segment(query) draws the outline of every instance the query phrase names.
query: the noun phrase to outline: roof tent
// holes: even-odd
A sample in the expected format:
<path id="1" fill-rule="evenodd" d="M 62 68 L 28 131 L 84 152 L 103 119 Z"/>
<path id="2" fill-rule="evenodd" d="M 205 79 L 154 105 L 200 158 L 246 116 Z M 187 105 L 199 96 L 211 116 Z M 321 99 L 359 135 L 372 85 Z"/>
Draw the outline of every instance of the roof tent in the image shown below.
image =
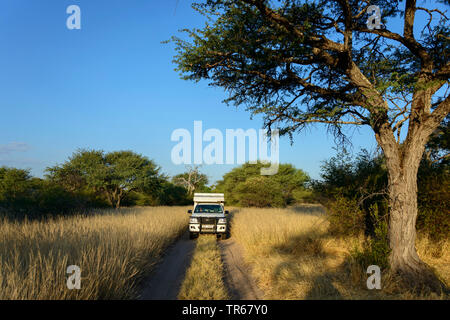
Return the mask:
<path id="1" fill-rule="evenodd" d="M 224 203 L 224 194 L 222 193 L 194 193 L 194 202 L 195 204 L 200 203 Z"/>

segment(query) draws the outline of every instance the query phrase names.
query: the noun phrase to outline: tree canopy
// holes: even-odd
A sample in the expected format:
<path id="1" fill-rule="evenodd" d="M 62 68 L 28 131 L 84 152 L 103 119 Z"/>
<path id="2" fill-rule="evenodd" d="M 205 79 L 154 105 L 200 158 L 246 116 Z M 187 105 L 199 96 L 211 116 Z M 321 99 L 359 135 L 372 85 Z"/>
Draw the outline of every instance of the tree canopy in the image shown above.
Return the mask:
<path id="1" fill-rule="evenodd" d="M 159 171 L 159 167 L 151 160 L 143 156 L 130 151 L 119 151 L 107 153 L 103 151 L 93 150 L 79 150 L 73 154 L 71 158 L 64 164 L 47 169 L 50 180 L 57 181 L 71 189 L 75 189 L 81 186 L 87 186 L 96 192 L 105 195 L 111 206 L 119 207 L 122 199 L 129 193 L 133 191 L 157 192 L 164 178 Z"/>
<path id="2" fill-rule="evenodd" d="M 405 11 L 400 9 L 400 1 L 288 1 L 270 2 L 258 0 L 209 0 L 193 5 L 196 10 L 207 16 L 208 21 L 203 29 L 186 30 L 193 41 L 186 41 L 175 36 L 178 54 L 174 60 L 185 79 L 193 80 L 208 79 L 211 85 L 225 88 L 231 96 L 225 101 L 239 105 L 245 104 L 251 112 L 264 114 L 266 126 L 276 125 L 282 127 L 281 133 L 288 133 L 302 128 L 308 123 L 320 122 L 329 124 L 333 133 L 342 134 L 342 128 L 344 124 L 369 125 L 378 131 L 385 125 L 392 132 L 398 133 L 408 118 L 413 96 L 419 94 L 433 95 L 446 83 L 450 75 L 448 52 L 450 31 L 447 17 L 437 8 L 416 7 L 415 1 L 406 1 Z M 449 97 L 441 93 L 416 116 L 433 124 L 438 124 L 449 110 Z M 383 29 L 369 29 L 366 24 L 368 7 L 374 3 L 381 8 Z M 430 15 L 430 19 L 423 24 L 420 39 L 416 39 L 413 29 L 416 10 Z M 404 15 L 404 26 L 403 35 L 387 29 L 388 22 Z"/>
<path id="3" fill-rule="evenodd" d="M 296 201 L 301 201 L 303 196 L 307 194 L 305 187 L 310 180 L 308 175 L 303 171 L 294 167 L 290 164 L 280 164 L 278 174 L 270 176 L 260 176 L 260 168 L 264 166 L 262 163 L 254 164 L 246 163 L 241 166 L 234 169 L 224 175 L 223 179 L 217 183 L 215 191 L 224 192 L 227 204 L 232 205 L 266 207 L 283 207 Z"/>

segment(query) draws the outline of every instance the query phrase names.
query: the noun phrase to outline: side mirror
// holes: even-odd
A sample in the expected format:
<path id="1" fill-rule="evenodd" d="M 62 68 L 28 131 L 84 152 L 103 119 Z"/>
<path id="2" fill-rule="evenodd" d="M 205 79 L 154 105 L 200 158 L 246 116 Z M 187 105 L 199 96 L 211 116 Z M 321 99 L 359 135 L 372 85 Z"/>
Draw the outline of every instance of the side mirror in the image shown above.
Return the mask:
<path id="1" fill-rule="evenodd" d="M 225 210 L 225 214 L 229 214 L 229 211 L 227 210 Z"/>
<path id="2" fill-rule="evenodd" d="M 192 210 L 188 210 L 187 212 L 188 214 L 192 214 Z"/>

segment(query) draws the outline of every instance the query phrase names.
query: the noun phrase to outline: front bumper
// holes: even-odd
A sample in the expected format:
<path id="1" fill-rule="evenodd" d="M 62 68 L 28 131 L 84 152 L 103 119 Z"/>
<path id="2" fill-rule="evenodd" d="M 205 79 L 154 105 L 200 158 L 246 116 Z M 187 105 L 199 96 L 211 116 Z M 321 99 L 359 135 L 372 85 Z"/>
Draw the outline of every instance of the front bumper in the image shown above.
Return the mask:
<path id="1" fill-rule="evenodd" d="M 203 233 L 225 233 L 227 230 L 227 226 L 226 224 L 208 225 L 201 224 L 197 223 L 198 224 L 189 224 L 189 230 L 190 232 Z"/>

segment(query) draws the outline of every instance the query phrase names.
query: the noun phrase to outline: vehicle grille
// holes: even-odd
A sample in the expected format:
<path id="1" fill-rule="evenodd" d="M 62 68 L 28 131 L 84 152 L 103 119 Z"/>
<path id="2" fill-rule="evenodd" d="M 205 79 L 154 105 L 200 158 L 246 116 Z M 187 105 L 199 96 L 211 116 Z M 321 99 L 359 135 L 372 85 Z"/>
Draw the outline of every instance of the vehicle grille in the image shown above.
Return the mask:
<path id="1" fill-rule="evenodd" d="M 213 218 L 203 218 L 205 217 L 201 218 L 201 223 L 204 224 L 216 224 L 217 219 Z"/>

